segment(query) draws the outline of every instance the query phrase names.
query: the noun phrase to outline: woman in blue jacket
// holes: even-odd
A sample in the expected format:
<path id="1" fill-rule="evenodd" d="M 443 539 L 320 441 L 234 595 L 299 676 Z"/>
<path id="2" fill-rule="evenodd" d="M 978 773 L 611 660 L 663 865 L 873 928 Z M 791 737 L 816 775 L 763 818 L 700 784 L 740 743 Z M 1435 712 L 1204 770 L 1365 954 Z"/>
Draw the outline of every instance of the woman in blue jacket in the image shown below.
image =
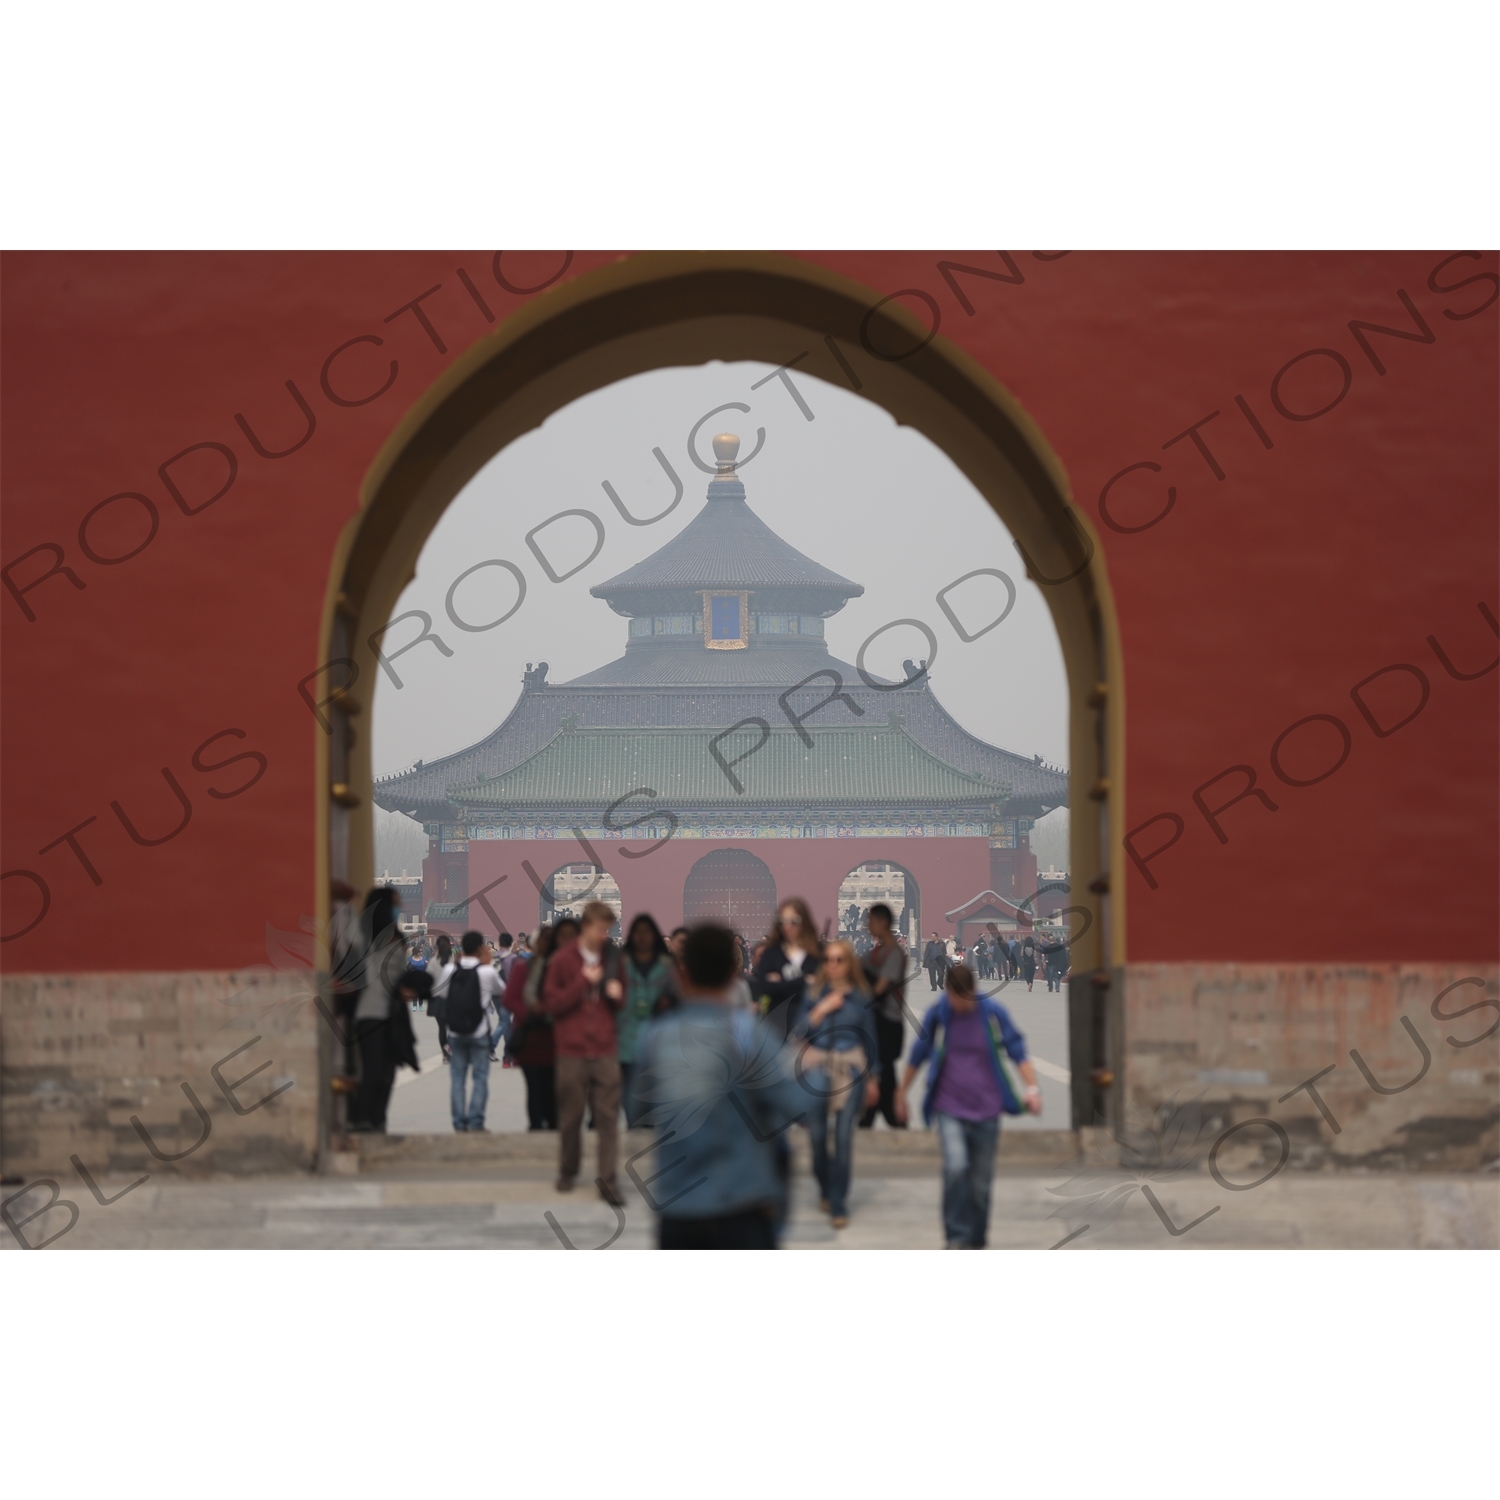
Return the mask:
<path id="1" fill-rule="evenodd" d="M 854 1133 L 862 1110 L 879 1102 L 879 1050 L 871 1000 L 863 970 L 850 942 L 839 940 L 826 944 L 821 968 L 805 990 L 792 1036 L 798 1044 L 796 1075 L 806 1095 L 813 1170 L 821 1190 L 821 1209 L 829 1214 L 835 1230 L 848 1226 L 847 1197 L 851 1176 Z M 831 1157 L 827 1139 L 830 1115 L 834 1126 L 834 1147 Z"/>

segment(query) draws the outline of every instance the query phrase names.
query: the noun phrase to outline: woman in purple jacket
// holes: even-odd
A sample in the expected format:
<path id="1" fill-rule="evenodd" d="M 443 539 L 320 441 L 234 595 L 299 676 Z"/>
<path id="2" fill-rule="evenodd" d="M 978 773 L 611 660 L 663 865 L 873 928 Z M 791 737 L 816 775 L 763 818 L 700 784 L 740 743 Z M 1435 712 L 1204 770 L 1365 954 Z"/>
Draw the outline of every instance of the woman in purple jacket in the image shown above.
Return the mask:
<path id="1" fill-rule="evenodd" d="M 909 1054 L 896 1102 L 898 1119 L 909 1119 L 908 1091 L 923 1063 L 931 1061 L 923 1117 L 938 1129 L 943 1159 L 943 1218 L 949 1249 L 980 1249 L 986 1245 L 994 1159 L 1002 1113 L 1041 1112 L 1042 1103 L 1033 1065 L 1028 1061 L 1025 1042 L 1005 1007 L 991 998 L 977 994 L 973 972 L 962 965 L 949 971 L 945 993 L 927 1012 Z"/>

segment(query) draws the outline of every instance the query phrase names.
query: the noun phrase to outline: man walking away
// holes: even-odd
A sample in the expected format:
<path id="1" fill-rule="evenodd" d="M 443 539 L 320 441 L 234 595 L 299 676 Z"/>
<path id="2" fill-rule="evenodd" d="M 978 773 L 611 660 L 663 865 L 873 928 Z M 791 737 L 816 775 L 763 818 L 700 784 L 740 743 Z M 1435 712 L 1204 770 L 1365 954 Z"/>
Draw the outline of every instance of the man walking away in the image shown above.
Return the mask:
<path id="1" fill-rule="evenodd" d="M 616 1016 L 624 1002 L 620 954 L 608 940 L 616 915 L 608 904 L 592 900 L 584 907 L 579 938 L 553 955 L 543 980 L 541 1010 L 553 1018 L 556 1055 L 556 1087 L 560 1138 L 560 1161 L 557 1191 L 572 1191 L 580 1168 L 582 1122 L 586 1105 L 592 1113 L 597 1133 L 597 1175 L 601 1197 L 614 1206 L 624 1205 L 616 1180 L 621 1081 L 617 1050 Z"/>
<path id="2" fill-rule="evenodd" d="M 508 986 L 511 970 L 517 958 L 516 941 L 511 933 L 503 931 L 498 936 L 498 949 L 495 965 L 503 980 Z"/>
<path id="3" fill-rule="evenodd" d="M 923 953 L 923 963 L 928 973 L 930 989 L 935 992 L 939 987 L 940 973 L 945 964 L 946 952 L 939 940 L 937 932 L 933 931 Z"/>
<path id="4" fill-rule="evenodd" d="M 1062 952 L 1062 943 L 1048 935 L 1037 948 L 1037 961 L 1041 966 L 1043 977 L 1047 982 L 1047 992 L 1050 996 L 1058 984 L 1058 954 Z"/>
<path id="5" fill-rule="evenodd" d="M 433 995 L 441 1000 L 447 1027 L 451 1085 L 451 1112 L 455 1132 L 483 1132 L 488 1095 L 488 1081 L 492 1050 L 509 1031 L 509 1012 L 502 1015 L 496 1002 L 503 996 L 504 983 L 490 962 L 491 954 L 479 931 L 468 931 L 461 940 L 461 958 L 446 965 L 433 988 Z M 472 1095 L 465 1101 L 470 1070 L 473 1075 Z"/>
<path id="6" fill-rule="evenodd" d="M 943 1222 L 949 1249 L 982 1249 L 986 1244 L 994 1161 L 1001 1113 L 1041 1112 L 1042 1105 L 1034 1068 L 1027 1058 L 1025 1043 L 1004 1006 L 989 997 L 976 995 L 973 972 L 957 966 L 949 973 L 945 995 L 927 1011 L 911 1051 L 898 1094 L 898 1114 L 909 1118 L 908 1091 L 921 1065 L 930 1059 L 929 1080 L 923 1108 L 925 1121 L 937 1124 L 943 1160 Z M 1014 1082 L 1009 1062 L 1018 1069 L 1025 1088 Z"/>
<path id="7" fill-rule="evenodd" d="M 1055 938 L 1048 938 L 1041 946 L 1041 957 L 1044 964 L 1047 991 L 1060 993 L 1061 984 L 1068 967 L 1068 946 Z"/>
<path id="8" fill-rule="evenodd" d="M 1020 961 L 1021 977 L 1025 982 L 1029 993 L 1031 991 L 1037 966 L 1037 945 L 1033 933 L 1027 933 L 1020 943 Z"/>
<path id="9" fill-rule="evenodd" d="M 732 933 L 716 924 L 694 926 L 683 942 L 679 980 L 682 1004 L 650 1021 L 640 1032 L 633 1086 L 636 1118 L 657 1129 L 657 1171 L 647 1180 L 648 1198 L 660 1215 L 658 1245 L 663 1249 L 774 1249 L 785 1214 L 787 1187 L 787 1129 L 805 1114 L 808 1100 L 794 1077 L 793 1056 L 770 1026 L 752 1011 L 734 1005 L 734 982 L 738 975 Z"/>
<path id="10" fill-rule="evenodd" d="M 894 915 L 886 903 L 875 903 L 870 907 L 866 921 L 874 944 L 861 960 L 870 986 L 877 1038 L 880 1070 L 880 1096 L 877 1106 L 866 1109 L 860 1122 L 861 1128 L 871 1128 L 877 1113 L 883 1114 L 889 1127 L 904 1128 L 905 1123 L 896 1116 L 897 1067 L 904 1043 L 904 1008 L 907 955 L 895 938 L 893 930 Z"/>

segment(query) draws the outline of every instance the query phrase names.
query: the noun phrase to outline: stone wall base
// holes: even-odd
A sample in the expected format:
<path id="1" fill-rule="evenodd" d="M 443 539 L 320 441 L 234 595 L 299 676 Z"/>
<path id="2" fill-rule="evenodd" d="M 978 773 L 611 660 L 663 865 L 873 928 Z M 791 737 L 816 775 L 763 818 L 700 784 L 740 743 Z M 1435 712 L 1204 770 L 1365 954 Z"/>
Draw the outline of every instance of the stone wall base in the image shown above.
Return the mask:
<path id="1" fill-rule="evenodd" d="M 1200 1171 L 1212 1161 L 1231 1182 L 1246 1182 L 1281 1159 L 1296 1168 L 1475 1170 L 1500 1156 L 1500 1034 L 1482 1035 L 1500 1020 L 1500 968 L 1437 964 L 1283 966 L 1216 964 L 1131 965 L 1124 971 L 1122 1111 L 1114 1132 L 1164 1143 Z M 0 983 L 0 1170 L 7 1176 L 79 1179 L 75 1155 L 98 1182 L 123 1172 L 192 1176 L 313 1170 L 317 1166 L 330 1034 L 314 1002 L 314 975 L 261 971 L 7 976 Z"/>
<path id="2" fill-rule="evenodd" d="M 6 976 L 0 983 L 0 1168 L 7 1177 L 64 1177 L 77 1189 L 76 1157 L 100 1184 L 107 1174 L 236 1175 L 312 1169 L 319 1139 L 319 1033 L 327 1031 L 315 1006 L 312 974 L 190 972 Z"/>
<path id="3" fill-rule="evenodd" d="M 1495 965 L 1417 964 L 1265 965 L 1205 964 L 1128 965 L 1124 982 L 1124 1115 L 1165 1138 L 1176 1120 L 1179 1133 L 1172 1145 L 1183 1152 L 1182 1126 L 1201 1127 L 1204 1154 L 1223 1131 L 1252 1120 L 1269 1120 L 1286 1133 L 1285 1146 L 1271 1125 L 1246 1126 L 1222 1141 L 1216 1161 L 1224 1175 L 1241 1183 L 1286 1155 L 1288 1166 L 1467 1171 L 1493 1163 L 1500 1149 L 1500 972 Z M 1196 1099 L 1201 1121 L 1182 1111 Z"/>

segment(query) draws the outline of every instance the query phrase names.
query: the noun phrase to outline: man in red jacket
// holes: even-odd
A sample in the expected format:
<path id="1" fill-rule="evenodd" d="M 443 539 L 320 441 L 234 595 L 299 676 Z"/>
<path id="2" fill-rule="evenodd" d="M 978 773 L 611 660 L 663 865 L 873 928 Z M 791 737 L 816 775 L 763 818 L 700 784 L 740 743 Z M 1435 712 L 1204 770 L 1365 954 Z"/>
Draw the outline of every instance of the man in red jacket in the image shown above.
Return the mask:
<path id="1" fill-rule="evenodd" d="M 616 915 L 610 906 L 596 901 L 585 905 L 579 939 L 552 956 L 543 982 L 540 1009 L 552 1018 L 556 1057 L 556 1089 L 560 1143 L 559 1192 L 572 1191 L 579 1170 L 581 1154 L 581 1126 L 586 1105 L 591 1108 L 598 1141 L 598 1180 L 602 1198 L 616 1207 L 624 1203 L 616 1181 L 616 1170 L 621 1084 L 615 1017 L 623 1005 L 624 989 L 620 973 L 620 954 L 608 941 Z"/>

